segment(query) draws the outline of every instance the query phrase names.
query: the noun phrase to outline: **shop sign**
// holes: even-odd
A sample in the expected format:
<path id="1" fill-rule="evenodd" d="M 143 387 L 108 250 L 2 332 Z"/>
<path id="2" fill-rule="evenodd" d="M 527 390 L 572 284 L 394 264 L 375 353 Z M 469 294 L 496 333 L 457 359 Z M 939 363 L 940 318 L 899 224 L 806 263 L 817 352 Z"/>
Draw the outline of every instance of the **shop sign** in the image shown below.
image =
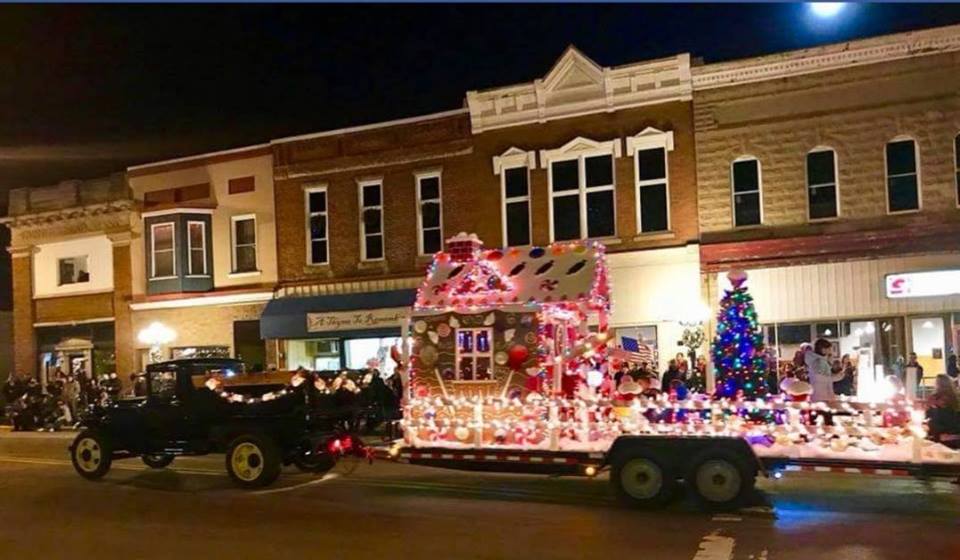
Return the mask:
<path id="1" fill-rule="evenodd" d="M 903 298 L 941 296 L 960 294 L 960 270 L 944 270 L 924 272 L 890 274 L 885 277 L 886 293 L 887 298 Z"/>
<path id="2" fill-rule="evenodd" d="M 399 327 L 402 320 L 408 312 L 408 308 L 388 308 L 381 309 L 316 313 L 306 313 L 307 332 L 317 332 L 351 330 L 391 327 Z"/>

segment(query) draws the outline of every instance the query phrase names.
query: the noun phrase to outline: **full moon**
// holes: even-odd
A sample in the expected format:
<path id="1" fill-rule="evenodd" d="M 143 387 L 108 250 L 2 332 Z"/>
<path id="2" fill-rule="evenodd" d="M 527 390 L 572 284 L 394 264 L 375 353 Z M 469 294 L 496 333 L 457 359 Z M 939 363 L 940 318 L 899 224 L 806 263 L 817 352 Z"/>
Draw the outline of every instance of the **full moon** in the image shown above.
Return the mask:
<path id="1" fill-rule="evenodd" d="M 845 7 L 846 2 L 811 2 L 809 5 L 811 11 L 817 16 L 826 18 L 835 16 L 837 14 Z"/>

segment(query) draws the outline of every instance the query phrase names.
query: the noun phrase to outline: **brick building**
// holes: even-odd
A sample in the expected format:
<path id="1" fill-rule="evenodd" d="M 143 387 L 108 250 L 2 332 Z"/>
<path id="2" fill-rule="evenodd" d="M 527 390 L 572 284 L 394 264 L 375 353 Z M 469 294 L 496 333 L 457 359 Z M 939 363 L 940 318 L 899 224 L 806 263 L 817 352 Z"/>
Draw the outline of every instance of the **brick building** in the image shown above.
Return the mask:
<path id="1" fill-rule="evenodd" d="M 12 190 L 9 194 L 9 217 L 4 220 L 11 232 L 11 244 L 14 309 L 13 329 L 14 339 L 13 370 L 17 375 L 38 376 L 43 383 L 58 370 L 88 376 L 132 370 L 132 350 L 125 338 L 130 329 L 130 217 L 136 210 L 125 178 L 121 173 L 106 178 L 89 181 L 67 181 L 48 187 Z"/>
<path id="2" fill-rule="evenodd" d="M 960 274 L 960 211 L 958 207 L 957 145 L 960 128 L 960 27 L 945 27 L 693 68 L 702 281 L 708 302 L 716 302 L 725 286 L 724 272 L 736 266 L 747 270 L 759 317 L 766 325 L 767 341 L 788 359 L 801 342 L 822 336 L 832 340 L 838 352 L 858 359 L 861 379 L 872 379 L 880 365 L 884 373 L 897 372 L 906 353 L 916 351 L 928 377 L 944 371 L 946 358 L 957 346 Z"/>
<path id="3" fill-rule="evenodd" d="M 259 318 L 267 301 L 272 298 L 277 276 L 272 151 L 266 144 L 129 167 L 127 173 L 132 195 L 140 211 L 130 215 L 132 292 L 130 305 L 132 326 L 125 343 L 135 349 L 135 368 L 140 369 L 151 360 L 189 357 L 234 357 L 244 360 L 248 368 L 261 371 L 276 361 L 259 335 Z"/>
<path id="4" fill-rule="evenodd" d="M 466 109 L 274 141 L 280 297 L 269 304 L 262 320 L 263 336 L 277 341 L 281 365 L 288 367 L 360 367 L 371 357 L 383 358 L 383 350 L 399 336 L 398 320 L 411 303 L 431 254 L 442 248 L 444 240 L 461 231 L 474 232 L 489 246 L 531 246 L 590 237 L 608 243 L 616 302 L 612 324 L 626 334 L 660 345 L 663 363 L 677 349 L 678 319 L 686 318 L 699 293 L 695 171 L 689 57 L 685 55 L 615 68 L 602 68 L 574 48 L 568 49 L 544 77 L 533 82 L 467 94 Z"/>

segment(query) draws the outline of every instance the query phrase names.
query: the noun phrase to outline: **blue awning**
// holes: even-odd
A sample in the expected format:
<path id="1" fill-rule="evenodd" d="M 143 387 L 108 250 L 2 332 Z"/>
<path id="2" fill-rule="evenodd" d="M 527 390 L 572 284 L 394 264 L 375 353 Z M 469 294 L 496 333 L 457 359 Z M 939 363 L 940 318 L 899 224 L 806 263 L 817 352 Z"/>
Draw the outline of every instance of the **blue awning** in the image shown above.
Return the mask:
<path id="1" fill-rule="evenodd" d="M 261 337 L 265 339 L 282 339 L 311 338 L 324 335 L 324 331 L 309 331 L 307 325 L 307 314 L 316 314 L 371 310 L 390 308 L 409 308 L 413 305 L 416 295 L 416 290 L 395 290 L 389 291 L 359 293 L 304 297 L 287 297 L 275 299 L 268 302 L 261 316 L 260 325 Z M 366 329 L 362 328 L 332 329 L 326 333 L 341 336 L 349 336 L 366 332 L 384 331 L 383 326 Z M 398 326 L 386 329 L 397 332 Z"/>

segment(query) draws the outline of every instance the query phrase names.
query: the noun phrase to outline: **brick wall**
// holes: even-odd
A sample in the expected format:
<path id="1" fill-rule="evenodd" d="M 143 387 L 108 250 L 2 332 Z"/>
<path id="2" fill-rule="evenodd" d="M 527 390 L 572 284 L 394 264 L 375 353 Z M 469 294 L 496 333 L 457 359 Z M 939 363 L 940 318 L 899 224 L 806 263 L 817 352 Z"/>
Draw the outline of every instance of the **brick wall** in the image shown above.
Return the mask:
<path id="1" fill-rule="evenodd" d="M 32 260 L 30 252 L 15 255 L 12 261 L 13 309 L 13 325 L 14 347 L 13 366 L 15 374 L 25 377 L 32 377 L 36 375 L 37 366 L 36 349 L 36 340 L 34 330 L 34 312 L 32 294 Z"/>
<path id="2" fill-rule="evenodd" d="M 114 281 L 113 304 L 115 320 L 115 368 L 118 375 L 125 383 L 129 380 L 129 374 L 135 371 L 135 362 L 133 348 L 134 335 L 132 328 L 130 304 L 132 291 L 131 276 L 131 259 L 130 234 L 113 237 L 113 243 Z"/>
<path id="3" fill-rule="evenodd" d="M 447 116 L 422 124 L 398 126 L 280 144 L 276 147 L 276 203 L 280 282 L 343 280 L 420 275 L 428 260 L 417 256 L 415 172 L 442 168 L 442 220 L 445 239 L 461 231 L 474 232 L 490 247 L 502 244 L 500 177 L 493 172 L 492 159 L 514 146 L 524 150 L 557 149 L 579 135 L 597 141 L 622 140 L 649 127 L 674 132 L 674 150 L 669 153 L 670 200 L 672 234 L 637 237 L 634 160 L 625 156 L 615 160 L 617 231 L 619 242 L 610 245 L 611 252 L 680 245 L 697 239 L 696 184 L 691 103 L 673 102 L 654 106 L 515 127 L 469 135 L 469 119 L 464 113 Z M 385 263 L 360 263 L 358 180 L 382 177 L 384 198 Z M 330 266 L 306 265 L 304 187 L 327 185 Z M 531 169 L 533 243 L 548 244 L 549 232 L 547 169 Z"/>
<path id="4" fill-rule="evenodd" d="M 101 293 L 38 299 L 34 301 L 35 313 L 35 322 L 40 323 L 52 323 L 80 321 L 96 318 L 114 317 L 114 297 L 113 292 Z"/>
<path id="5" fill-rule="evenodd" d="M 901 135 L 911 136 L 919 143 L 923 215 L 936 215 L 936 220 L 957 220 L 953 141 L 960 128 L 960 53 L 921 57 L 716 89 L 694 91 L 700 229 L 708 243 L 714 233 L 732 229 L 730 163 L 739 156 L 750 155 L 759 158 L 762 168 L 764 226 L 744 231 L 743 238 L 778 235 L 769 229 L 805 225 L 808 220 L 805 178 L 805 154 L 815 147 L 824 146 L 836 149 L 838 172 L 841 222 L 862 222 L 862 228 L 875 227 L 880 219 L 883 227 L 908 227 L 910 216 L 886 216 L 884 148 L 888 140 Z M 827 225 L 808 227 L 808 234 L 847 226 Z"/>

